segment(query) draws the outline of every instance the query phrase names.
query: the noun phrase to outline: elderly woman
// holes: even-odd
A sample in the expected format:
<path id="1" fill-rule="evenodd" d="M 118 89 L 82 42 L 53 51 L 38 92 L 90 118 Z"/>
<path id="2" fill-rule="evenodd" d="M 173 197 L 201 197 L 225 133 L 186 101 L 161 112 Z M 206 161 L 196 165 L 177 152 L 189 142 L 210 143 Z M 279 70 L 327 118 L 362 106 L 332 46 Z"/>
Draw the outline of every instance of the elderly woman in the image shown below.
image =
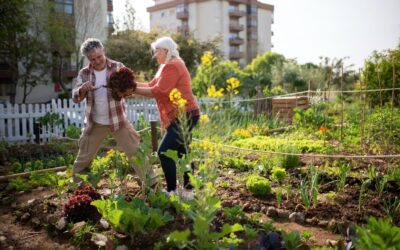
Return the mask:
<path id="1" fill-rule="evenodd" d="M 183 145 L 183 141 L 181 127 L 178 119 L 179 107 L 170 100 L 170 94 L 172 90 L 179 91 L 182 99 L 186 100 L 183 110 L 185 114 L 188 128 L 187 132 L 191 133 L 193 127 L 197 124 L 200 114 L 200 110 L 195 97 L 192 92 L 190 75 L 183 60 L 179 56 L 176 43 L 169 37 L 161 37 L 151 44 L 155 57 L 160 66 L 154 78 L 148 83 L 137 83 L 136 87 L 117 89 L 116 92 L 118 96 L 123 97 L 130 95 L 133 93 L 148 97 L 154 97 L 157 103 L 161 122 L 161 126 L 165 131 L 164 135 L 157 151 L 167 184 L 167 194 L 176 193 L 176 163 L 171 159 L 163 154 L 168 150 L 172 150 L 177 151 L 179 156 L 187 153 L 188 145 Z M 184 188 L 190 189 L 189 179 L 186 171 L 184 178 Z M 180 195 L 185 197 L 185 194 Z"/>

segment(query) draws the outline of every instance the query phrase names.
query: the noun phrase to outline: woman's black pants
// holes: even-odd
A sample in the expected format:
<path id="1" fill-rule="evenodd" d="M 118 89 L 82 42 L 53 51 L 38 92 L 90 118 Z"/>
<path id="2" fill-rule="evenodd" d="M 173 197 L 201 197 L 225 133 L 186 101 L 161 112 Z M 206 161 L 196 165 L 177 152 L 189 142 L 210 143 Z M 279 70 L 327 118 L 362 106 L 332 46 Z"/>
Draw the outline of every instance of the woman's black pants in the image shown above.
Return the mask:
<path id="1" fill-rule="evenodd" d="M 162 139 L 157 151 L 165 177 L 167 185 L 167 192 L 172 191 L 176 189 L 176 165 L 174 160 L 164 155 L 163 152 L 166 152 L 168 149 L 177 151 L 179 157 L 187 153 L 185 149 L 189 146 L 183 144 L 182 134 L 180 125 L 178 121 L 174 121 L 176 122 L 171 123 Z M 193 128 L 197 123 L 199 119 L 199 116 L 191 116 L 189 115 L 187 120 L 188 124 L 187 123 L 189 135 L 187 135 L 189 139 L 188 144 L 191 140 L 191 133 Z M 190 186 L 188 173 L 191 171 L 184 172 L 184 187 L 188 187 Z M 194 168 L 193 163 L 191 165 L 193 173 Z"/>

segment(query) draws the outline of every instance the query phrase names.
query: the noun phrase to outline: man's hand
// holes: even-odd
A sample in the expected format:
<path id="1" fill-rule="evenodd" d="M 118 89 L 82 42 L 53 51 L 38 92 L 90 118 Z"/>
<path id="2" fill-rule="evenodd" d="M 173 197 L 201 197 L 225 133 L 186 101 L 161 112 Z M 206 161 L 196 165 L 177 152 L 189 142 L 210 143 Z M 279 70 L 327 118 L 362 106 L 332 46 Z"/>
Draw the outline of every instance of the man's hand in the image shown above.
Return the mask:
<path id="1" fill-rule="evenodd" d="M 79 91 L 80 96 L 87 95 L 85 94 L 89 91 L 91 91 L 95 89 L 92 83 L 88 81 L 84 83 L 79 90 Z"/>

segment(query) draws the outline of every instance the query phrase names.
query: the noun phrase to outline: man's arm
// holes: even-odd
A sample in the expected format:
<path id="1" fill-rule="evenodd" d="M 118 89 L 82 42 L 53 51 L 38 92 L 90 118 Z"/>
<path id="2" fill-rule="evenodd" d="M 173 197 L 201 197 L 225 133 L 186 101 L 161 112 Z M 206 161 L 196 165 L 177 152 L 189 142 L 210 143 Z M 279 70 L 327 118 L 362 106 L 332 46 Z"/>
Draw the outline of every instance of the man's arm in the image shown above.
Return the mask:
<path id="1" fill-rule="evenodd" d="M 72 91 L 72 98 L 74 103 L 80 103 L 86 96 L 88 91 L 90 91 L 94 88 L 92 83 L 88 81 L 84 82 L 83 81 L 83 74 L 81 69 L 77 77 L 77 82 L 75 86 Z"/>

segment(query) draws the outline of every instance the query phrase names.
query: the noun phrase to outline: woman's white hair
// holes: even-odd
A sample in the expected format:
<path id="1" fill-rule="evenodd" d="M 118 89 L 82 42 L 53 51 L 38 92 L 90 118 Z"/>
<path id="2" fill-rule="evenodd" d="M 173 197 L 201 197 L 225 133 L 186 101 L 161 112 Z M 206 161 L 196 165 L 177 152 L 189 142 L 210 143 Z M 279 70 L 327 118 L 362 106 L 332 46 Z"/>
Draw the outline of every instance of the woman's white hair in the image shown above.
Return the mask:
<path id="1" fill-rule="evenodd" d="M 177 49 L 178 47 L 177 45 L 172 38 L 168 37 L 160 37 L 162 38 L 158 38 L 155 42 L 154 41 L 151 45 L 152 50 L 154 51 L 159 48 L 168 50 L 165 62 L 169 62 L 172 58 L 180 58 L 179 55 L 179 53 Z"/>

